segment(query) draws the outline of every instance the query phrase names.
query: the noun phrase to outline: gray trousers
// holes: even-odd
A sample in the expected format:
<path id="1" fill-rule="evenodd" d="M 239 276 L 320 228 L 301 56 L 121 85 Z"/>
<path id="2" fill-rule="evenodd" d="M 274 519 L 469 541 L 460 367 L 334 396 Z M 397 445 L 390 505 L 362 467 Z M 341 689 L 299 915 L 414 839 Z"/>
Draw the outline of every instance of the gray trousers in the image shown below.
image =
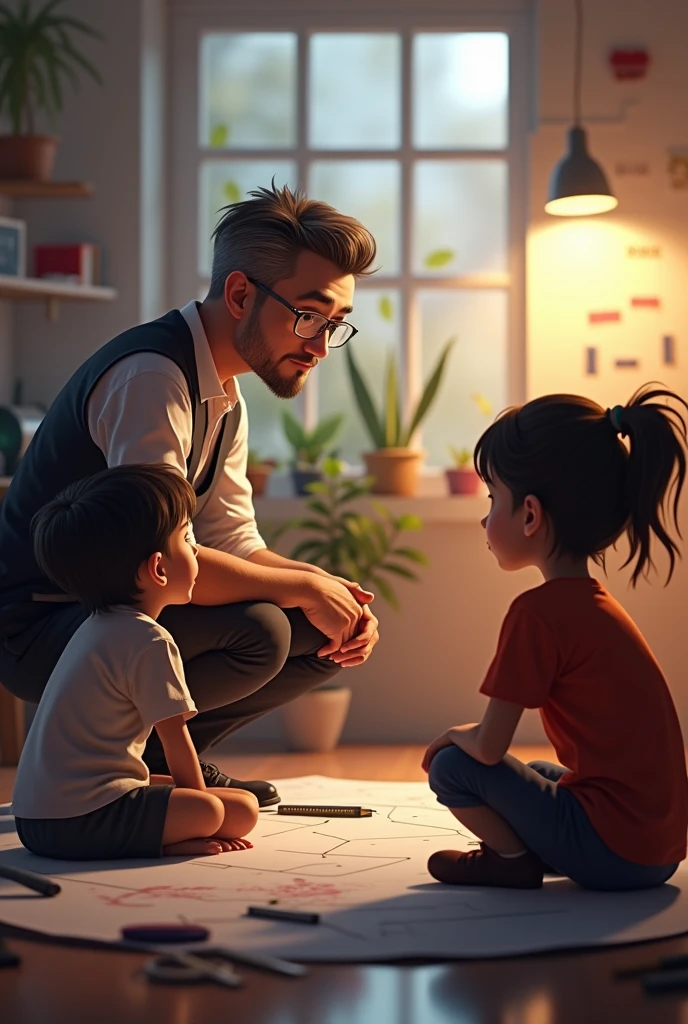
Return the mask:
<path id="1" fill-rule="evenodd" d="M 199 754 L 229 734 L 333 677 L 341 668 L 334 662 L 316 655 L 328 639 L 312 625 L 300 609 L 281 609 L 267 602 L 243 602 L 220 606 L 168 606 L 158 620 L 171 634 L 180 650 L 189 689 L 199 712 L 187 725 Z M 37 705 L 53 668 L 72 635 L 88 616 L 80 604 L 32 604 L 5 610 L 0 616 L 0 683 L 21 699 Z M 155 730 L 146 745 L 145 760 L 152 773 L 167 774 L 166 760 Z"/>

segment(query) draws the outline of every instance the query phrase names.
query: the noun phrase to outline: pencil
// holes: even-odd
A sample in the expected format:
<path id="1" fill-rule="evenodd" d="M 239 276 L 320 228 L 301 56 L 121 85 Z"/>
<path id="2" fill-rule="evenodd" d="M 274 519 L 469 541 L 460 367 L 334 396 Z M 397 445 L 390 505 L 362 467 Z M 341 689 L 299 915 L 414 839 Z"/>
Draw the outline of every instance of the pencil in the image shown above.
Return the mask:
<path id="1" fill-rule="evenodd" d="M 248 906 L 246 915 L 255 917 L 307 924 L 319 924 L 320 920 L 320 915 L 316 913 L 278 909 L 273 907 L 266 907 Z"/>
<path id="2" fill-rule="evenodd" d="M 0 876 L 9 880 L 14 881 L 45 896 L 54 896 L 61 892 L 61 887 L 42 875 L 24 870 L 2 865 L 0 868 Z"/>
<path id="3" fill-rule="evenodd" d="M 280 804 L 277 809 L 277 813 L 283 815 L 306 816 L 355 817 L 367 817 L 372 815 L 373 811 L 370 809 L 358 806 L 346 805 L 335 806 L 329 805 L 290 805 Z"/>

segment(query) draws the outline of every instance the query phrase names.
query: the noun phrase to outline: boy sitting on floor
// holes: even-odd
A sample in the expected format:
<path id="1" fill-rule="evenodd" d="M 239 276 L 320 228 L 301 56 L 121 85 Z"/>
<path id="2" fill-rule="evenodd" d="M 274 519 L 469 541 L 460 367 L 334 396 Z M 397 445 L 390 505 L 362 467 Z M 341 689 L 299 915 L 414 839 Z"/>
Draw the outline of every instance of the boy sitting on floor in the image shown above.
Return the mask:
<path id="1" fill-rule="evenodd" d="M 213 854 L 252 847 L 244 838 L 256 825 L 259 804 L 253 794 L 239 789 L 207 789 L 185 720 L 197 713 L 185 681 L 181 657 L 171 635 L 155 621 L 165 606 L 190 602 L 198 569 L 191 521 L 196 503 L 193 488 L 179 473 L 165 466 L 133 465 L 109 469 L 71 485 L 38 512 L 32 522 L 37 563 L 65 593 L 65 600 L 85 605 L 92 613 L 69 640 L 48 682 L 21 756 L 11 805 L 22 844 L 43 857 L 78 860 Z M 142 755 L 153 726 L 162 742 L 171 776 L 150 776 Z"/>

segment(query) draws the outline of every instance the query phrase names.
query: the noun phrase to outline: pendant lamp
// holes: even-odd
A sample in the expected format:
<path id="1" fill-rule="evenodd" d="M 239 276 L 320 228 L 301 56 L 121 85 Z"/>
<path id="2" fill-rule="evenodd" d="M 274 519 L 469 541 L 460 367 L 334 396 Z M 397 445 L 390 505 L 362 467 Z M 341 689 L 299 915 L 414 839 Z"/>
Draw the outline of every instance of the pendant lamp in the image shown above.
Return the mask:
<path id="1" fill-rule="evenodd" d="M 568 134 L 568 152 L 555 167 L 550 180 L 549 195 L 544 211 L 555 216 L 585 216 L 606 212 L 618 206 L 618 201 L 612 192 L 602 167 L 588 154 L 586 133 L 581 123 L 582 41 L 583 35 L 583 0 L 574 0 L 576 16 L 574 73 L 574 123 Z"/>

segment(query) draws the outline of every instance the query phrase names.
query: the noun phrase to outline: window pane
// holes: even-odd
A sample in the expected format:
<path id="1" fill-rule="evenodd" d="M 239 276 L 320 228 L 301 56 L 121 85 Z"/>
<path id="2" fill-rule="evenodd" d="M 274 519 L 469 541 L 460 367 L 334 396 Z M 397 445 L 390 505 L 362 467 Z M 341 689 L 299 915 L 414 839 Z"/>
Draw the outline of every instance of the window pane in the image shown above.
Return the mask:
<path id="1" fill-rule="evenodd" d="M 377 406 L 381 407 L 384 371 L 388 351 L 400 349 L 400 325 L 401 315 L 399 293 L 395 290 L 381 290 L 369 288 L 358 288 L 354 300 L 354 311 L 350 317 L 360 331 L 350 343 L 358 365 Z M 362 463 L 361 452 L 371 450 L 372 444 L 354 400 L 346 364 L 345 349 L 332 351 L 316 369 L 318 388 L 318 405 L 320 418 L 340 411 L 345 414 L 343 429 L 336 443 L 342 457 L 348 462 L 358 465 Z"/>
<path id="2" fill-rule="evenodd" d="M 414 272 L 420 275 L 445 276 L 504 271 L 507 267 L 507 163 L 499 160 L 485 161 L 417 161 L 414 176 Z"/>
<path id="3" fill-rule="evenodd" d="M 508 36 L 502 33 L 434 33 L 416 35 L 413 41 L 413 143 L 419 149 L 471 148 L 476 149 L 505 148 L 508 142 Z"/>
<path id="4" fill-rule="evenodd" d="M 349 33 L 314 34 L 310 39 L 309 146 L 318 149 L 392 149 L 400 146 L 400 67 L 401 51 L 400 38 L 397 34 Z"/>
<path id="5" fill-rule="evenodd" d="M 506 290 L 436 290 L 419 291 L 421 317 L 423 381 L 427 380 L 446 341 L 452 336 L 456 337 L 435 402 L 422 427 L 423 446 L 428 452 L 428 464 L 450 466 L 451 460 L 447 446 L 473 448 L 480 435 L 506 404 L 508 306 Z"/>
<path id="6" fill-rule="evenodd" d="M 200 124 L 200 146 L 221 149 L 276 149 L 294 147 L 296 137 L 296 80 L 297 36 L 293 33 L 226 33 L 205 35 L 201 43 Z"/>
<path id="7" fill-rule="evenodd" d="M 247 198 L 247 193 L 259 187 L 269 187 L 273 176 L 278 187 L 288 183 L 295 188 L 297 174 L 294 162 L 285 160 L 264 160 L 258 161 L 244 160 L 224 161 L 206 161 L 201 165 L 199 187 L 199 275 L 209 276 L 211 268 L 213 243 L 210 237 L 222 215 L 219 211 L 227 205 Z"/>
<path id="8" fill-rule="evenodd" d="M 256 451 L 263 458 L 275 458 L 284 463 L 280 468 L 285 472 L 287 462 L 293 457 L 293 450 L 285 439 L 282 423 L 282 412 L 287 409 L 298 419 L 303 418 L 303 400 L 302 396 L 286 401 L 275 396 L 255 373 L 245 373 L 238 378 L 242 394 L 247 403 L 249 426 L 249 449 Z"/>
<path id="9" fill-rule="evenodd" d="M 376 264 L 385 275 L 398 274 L 400 262 L 400 166 L 397 161 L 389 160 L 331 161 L 317 161 L 311 165 L 310 172 L 309 194 L 314 198 L 326 201 L 342 212 L 357 217 L 376 237 L 378 248 Z"/>

